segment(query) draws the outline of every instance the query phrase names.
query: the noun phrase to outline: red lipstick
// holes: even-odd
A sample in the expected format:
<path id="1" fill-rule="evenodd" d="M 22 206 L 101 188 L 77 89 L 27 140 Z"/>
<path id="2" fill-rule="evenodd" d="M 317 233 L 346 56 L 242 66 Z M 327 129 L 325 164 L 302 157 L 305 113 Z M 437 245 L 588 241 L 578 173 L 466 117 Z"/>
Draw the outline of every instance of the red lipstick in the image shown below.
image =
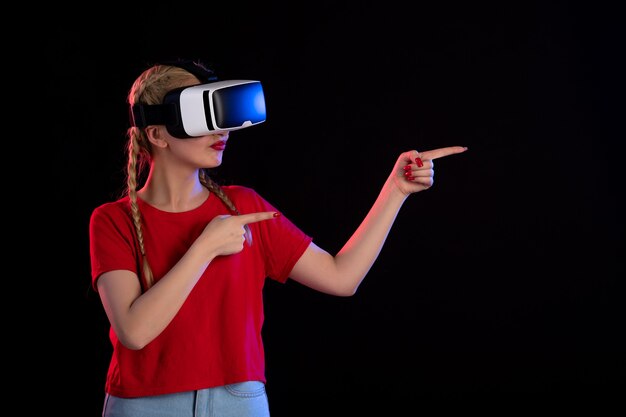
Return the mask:
<path id="1" fill-rule="evenodd" d="M 225 149 L 226 145 L 226 141 L 217 141 L 210 147 L 216 150 L 220 150 L 221 151 Z"/>

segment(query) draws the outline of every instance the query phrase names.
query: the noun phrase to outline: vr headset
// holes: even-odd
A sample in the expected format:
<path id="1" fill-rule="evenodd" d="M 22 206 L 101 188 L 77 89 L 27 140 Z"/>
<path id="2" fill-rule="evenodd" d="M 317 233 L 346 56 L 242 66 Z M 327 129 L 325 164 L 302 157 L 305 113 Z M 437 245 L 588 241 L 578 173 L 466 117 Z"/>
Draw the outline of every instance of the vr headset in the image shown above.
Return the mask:
<path id="1" fill-rule="evenodd" d="M 167 93 L 162 104 L 156 105 L 137 104 L 131 107 L 131 125 L 141 128 L 151 125 L 165 125 L 169 133 L 173 136 L 182 139 L 207 135 L 217 131 L 232 131 L 256 125 L 266 120 L 266 111 L 264 95 L 261 82 L 252 80 L 227 80 L 223 81 L 215 81 L 197 85 L 175 89 Z"/>

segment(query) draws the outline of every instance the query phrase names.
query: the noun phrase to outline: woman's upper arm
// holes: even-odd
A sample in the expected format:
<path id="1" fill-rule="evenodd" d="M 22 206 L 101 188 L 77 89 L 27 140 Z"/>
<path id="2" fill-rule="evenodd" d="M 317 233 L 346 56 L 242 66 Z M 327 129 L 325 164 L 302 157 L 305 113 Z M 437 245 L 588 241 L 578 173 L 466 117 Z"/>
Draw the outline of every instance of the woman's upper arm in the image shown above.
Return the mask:
<path id="1" fill-rule="evenodd" d="M 141 287 L 136 273 L 128 270 L 114 270 L 102 274 L 98 279 L 96 284 L 101 301 L 107 316 L 114 330 L 118 336 L 123 335 L 124 321 L 129 311 L 132 304 L 141 294 Z"/>
<path id="2" fill-rule="evenodd" d="M 315 243 L 311 242 L 305 251 L 294 266 L 289 276 L 293 280 L 313 289 L 328 294 L 342 296 L 348 296 L 353 294 L 352 289 L 342 288 L 341 281 L 339 278 L 334 257 L 322 248 L 318 247 Z"/>

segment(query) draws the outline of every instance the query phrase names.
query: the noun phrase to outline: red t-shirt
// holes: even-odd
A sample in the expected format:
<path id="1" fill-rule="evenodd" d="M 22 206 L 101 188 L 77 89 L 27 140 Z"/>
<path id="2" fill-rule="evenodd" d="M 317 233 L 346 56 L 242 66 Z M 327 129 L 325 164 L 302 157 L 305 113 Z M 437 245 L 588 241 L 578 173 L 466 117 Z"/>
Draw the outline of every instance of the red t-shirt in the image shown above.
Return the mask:
<path id="1" fill-rule="evenodd" d="M 262 290 L 266 277 L 285 283 L 294 265 L 313 240 L 284 216 L 273 219 L 249 224 L 253 237 L 252 246 L 245 245 L 240 253 L 214 258 L 172 321 L 159 336 L 141 350 L 130 350 L 119 342 L 112 327 L 109 334 L 113 349 L 105 387 L 107 393 L 121 397 L 135 397 L 201 389 L 249 380 L 265 381 L 265 359 L 261 331 L 264 319 Z M 179 213 L 164 212 L 140 200 L 138 204 L 143 217 L 143 230 L 146 253 L 156 281 L 174 266 L 211 219 L 218 215 L 231 213 L 216 195 L 212 192 L 208 199 L 196 209 Z M 97 291 L 96 281 L 102 273 L 113 270 L 130 270 L 140 275 L 141 259 L 135 230 L 130 214 L 130 200 L 126 197 L 114 202 L 104 204 L 94 210 L 90 222 L 90 243 L 92 282 Z M 264 211 L 278 211 L 252 189 L 239 186 L 223 186 L 224 190 L 242 214 Z"/>

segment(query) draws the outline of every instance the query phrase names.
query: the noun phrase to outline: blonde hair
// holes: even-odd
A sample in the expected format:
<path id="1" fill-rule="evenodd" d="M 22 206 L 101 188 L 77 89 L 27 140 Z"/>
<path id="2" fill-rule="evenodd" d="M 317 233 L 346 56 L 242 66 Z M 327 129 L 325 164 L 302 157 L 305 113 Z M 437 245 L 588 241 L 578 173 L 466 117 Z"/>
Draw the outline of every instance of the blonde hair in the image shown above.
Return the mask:
<path id="1" fill-rule="evenodd" d="M 139 176 L 148 168 L 152 158 L 152 148 L 144 130 L 132 125 L 127 132 L 128 141 L 127 146 L 128 159 L 127 164 L 127 188 L 126 192 L 130 201 L 131 215 L 137 235 L 143 266 L 143 275 L 140 279 L 145 290 L 151 287 L 154 282 L 153 274 L 147 259 L 144 242 L 141 213 L 138 206 L 137 190 L 139 183 Z M 139 103 L 146 104 L 161 104 L 167 92 L 173 89 L 199 83 L 198 79 L 183 68 L 166 65 L 155 65 L 145 70 L 135 81 L 128 94 L 128 104 L 132 106 Z M 210 178 L 206 169 L 199 169 L 199 180 L 206 188 L 212 192 L 235 214 L 240 214 L 234 204 L 215 181 Z M 246 224 L 246 240 L 251 244 L 251 232 Z"/>

